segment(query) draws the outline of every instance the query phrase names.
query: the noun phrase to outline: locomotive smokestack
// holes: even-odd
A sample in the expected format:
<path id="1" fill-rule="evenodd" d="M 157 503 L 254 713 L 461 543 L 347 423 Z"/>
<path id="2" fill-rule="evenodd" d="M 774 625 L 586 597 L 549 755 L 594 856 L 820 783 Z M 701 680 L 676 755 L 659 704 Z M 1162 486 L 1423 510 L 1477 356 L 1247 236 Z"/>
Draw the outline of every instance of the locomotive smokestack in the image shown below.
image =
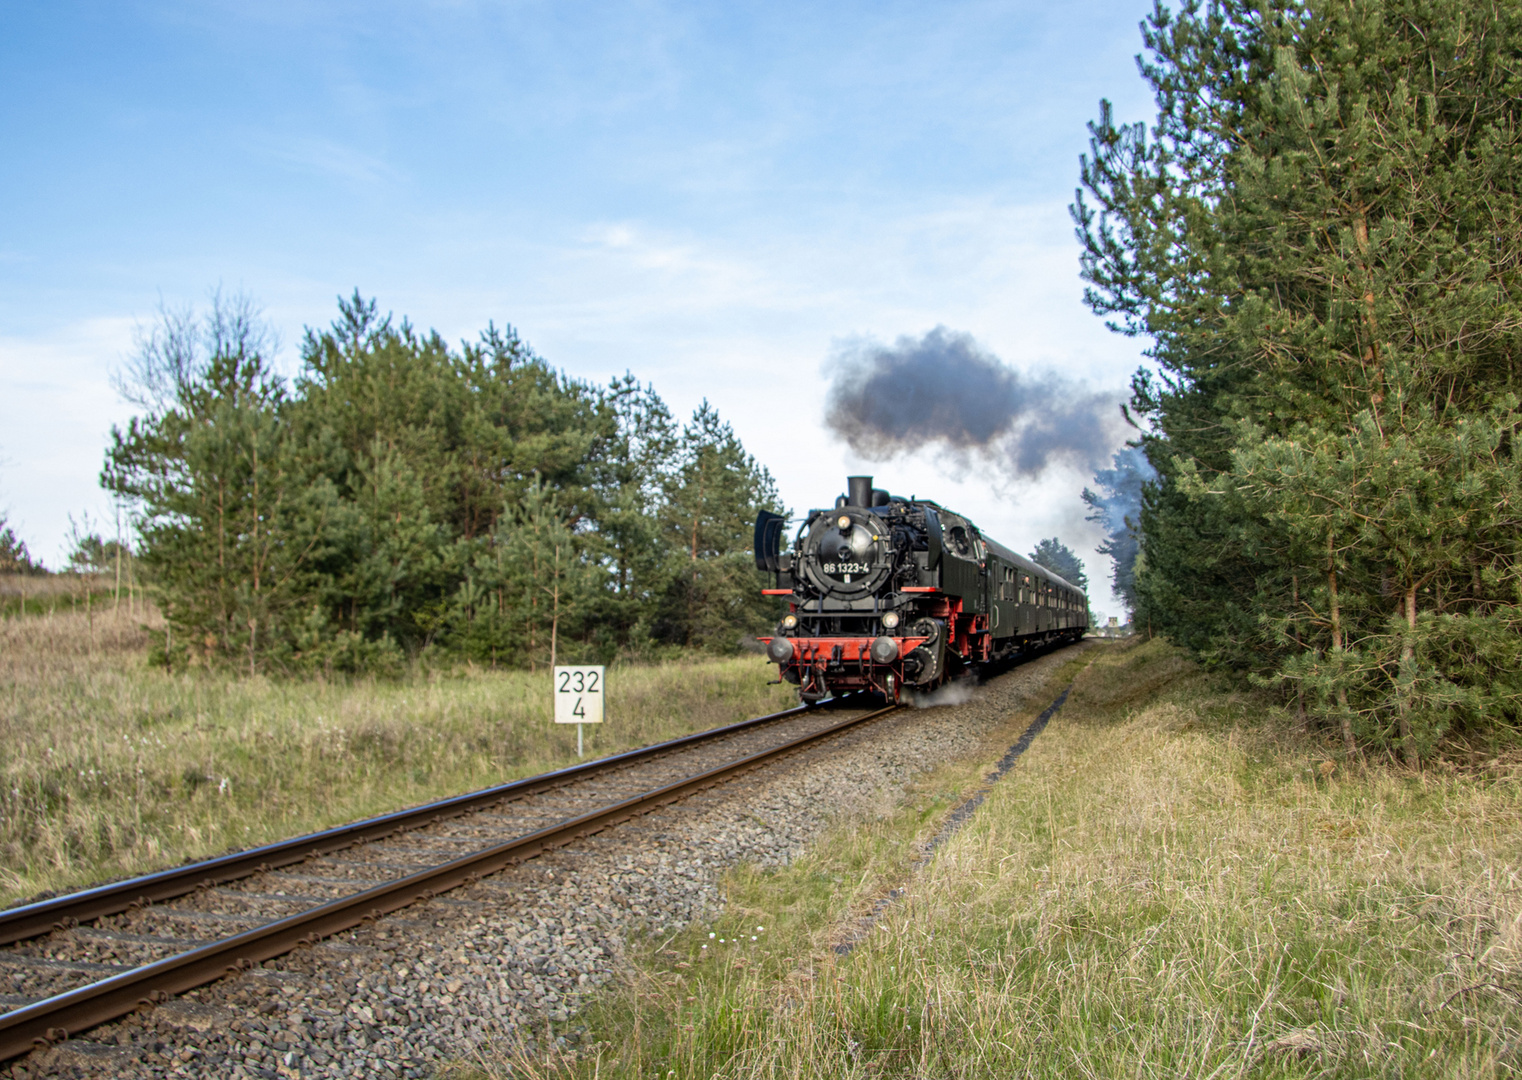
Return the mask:
<path id="1" fill-rule="evenodd" d="M 872 487 L 873 483 L 873 476 L 850 476 L 848 480 L 848 505 L 860 507 L 871 507 L 873 503 Z"/>

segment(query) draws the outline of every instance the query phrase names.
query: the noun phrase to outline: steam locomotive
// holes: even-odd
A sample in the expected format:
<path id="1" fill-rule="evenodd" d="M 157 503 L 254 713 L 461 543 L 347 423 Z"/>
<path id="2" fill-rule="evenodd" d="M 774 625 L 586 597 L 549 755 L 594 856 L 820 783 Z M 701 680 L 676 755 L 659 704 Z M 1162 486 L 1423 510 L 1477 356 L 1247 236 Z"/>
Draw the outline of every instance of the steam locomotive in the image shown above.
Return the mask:
<path id="1" fill-rule="evenodd" d="M 1052 572 L 982 536 L 972 521 L 928 500 L 895 496 L 872 486 L 873 477 L 854 476 L 832 509 L 811 509 L 789 549 L 783 547 L 784 517 L 762 510 L 755 523 L 754 550 L 757 568 L 775 575 L 775 586 L 762 592 L 790 599 L 774 637 L 761 638 L 784 680 L 796 685 L 805 703 L 853 689 L 872 689 L 896 702 L 904 689 L 929 690 L 973 666 L 1052 644 L 1079 641 L 1089 626 L 1085 593 Z"/>

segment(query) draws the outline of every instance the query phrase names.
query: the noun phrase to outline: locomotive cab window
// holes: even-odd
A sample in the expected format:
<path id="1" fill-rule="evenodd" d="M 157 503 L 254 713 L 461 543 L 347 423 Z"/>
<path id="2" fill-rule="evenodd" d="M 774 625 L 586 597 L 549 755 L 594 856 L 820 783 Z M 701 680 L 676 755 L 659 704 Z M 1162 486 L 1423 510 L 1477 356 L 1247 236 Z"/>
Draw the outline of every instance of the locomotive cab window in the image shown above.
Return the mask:
<path id="1" fill-rule="evenodd" d="M 948 546 L 957 554 L 965 557 L 971 553 L 972 547 L 966 530 L 959 524 L 951 527 L 947 533 Z"/>

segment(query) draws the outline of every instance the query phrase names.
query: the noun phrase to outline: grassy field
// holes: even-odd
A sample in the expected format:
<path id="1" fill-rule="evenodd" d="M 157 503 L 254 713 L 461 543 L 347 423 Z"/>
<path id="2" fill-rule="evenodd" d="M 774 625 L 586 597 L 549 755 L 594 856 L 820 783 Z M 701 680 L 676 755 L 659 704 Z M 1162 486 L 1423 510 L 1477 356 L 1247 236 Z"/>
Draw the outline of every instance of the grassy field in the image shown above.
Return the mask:
<path id="1" fill-rule="evenodd" d="M 1385 1077 L 1513 1077 L 1522 1064 L 1522 763 L 1501 761 L 1415 773 L 1343 760 L 1292 731 L 1288 718 L 1258 697 L 1231 694 L 1160 643 L 1098 646 L 1051 684 L 1078 675 L 1073 697 L 974 817 L 917 875 L 911 868 L 917 845 L 990 763 L 950 766 L 882 820 L 850 825 L 787 869 L 732 873 L 724 919 L 643 951 L 627 981 L 576 1022 L 590 1029 L 579 1057 L 516 1057 L 462 1067 L 461 1074 L 615 1077 Z M 832 950 L 874 899 L 896 885 L 907 891 L 845 957 Z M 1005 733 L 1011 741 L 1031 718 L 1023 715 Z"/>
<path id="2" fill-rule="evenodd" d="M 127 606 L 132 614 L 146 616 L 146 605 L 130 582 L 119 584 L 113 575 L 105 574 L 0 574 L 0 617 L 56 614 L 77 611 L 85 613 L 88 621 L 96 612 L 119 606 Z"/>
<path id="3" fill-rule="evenodd" d="M 0 620 L 0 902 L 167 866 L 555 768 L 575 761 L 575 727 L 552 725 L 548 673 L 465 672 L 399 681 L 290 681 L 202 674 L 172 675 L 146 666 L 147 632 L 125 605 Z M 609 753 L 796 704 L 790 688 L 766 686 L 772 670 L 757 657 L 609 669 L 606 724 L 587 728 L 587 756 Z"/>

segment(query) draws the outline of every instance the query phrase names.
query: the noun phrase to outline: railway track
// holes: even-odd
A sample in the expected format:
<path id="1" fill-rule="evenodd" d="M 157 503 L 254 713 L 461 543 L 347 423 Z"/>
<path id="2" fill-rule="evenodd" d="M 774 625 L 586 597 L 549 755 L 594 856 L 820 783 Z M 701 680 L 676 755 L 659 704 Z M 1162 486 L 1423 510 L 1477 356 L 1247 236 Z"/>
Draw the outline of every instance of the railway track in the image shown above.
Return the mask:
<path id="1" fill-rule="evenodd" d="M 897 711 L 898 706 L 847 713 L 829 705 L 801 707 L 306 836 L 0 912 L 0 1009 L 0 1061 L 8 1060 L 224 977 L 555 849 Z"/>

